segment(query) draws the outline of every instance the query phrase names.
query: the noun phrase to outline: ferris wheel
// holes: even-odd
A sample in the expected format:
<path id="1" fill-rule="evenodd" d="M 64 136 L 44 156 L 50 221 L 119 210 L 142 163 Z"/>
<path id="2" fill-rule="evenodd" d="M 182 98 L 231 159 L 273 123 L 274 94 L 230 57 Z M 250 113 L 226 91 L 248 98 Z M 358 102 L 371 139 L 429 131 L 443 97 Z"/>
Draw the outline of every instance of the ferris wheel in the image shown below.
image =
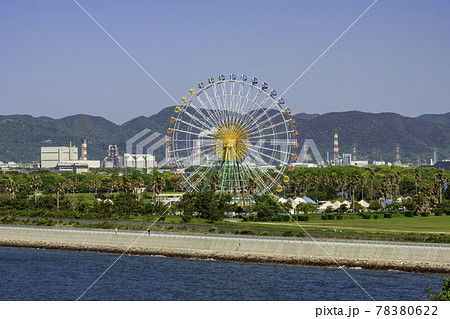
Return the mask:
<path id="1" fill-rule="evenodd" d="M 277 95 L 276 89 L 269 89 L 267 82 L 259 83 L 256 78 L 249 78 L 245 75 L 238 76 L 231 74 L 228 79 L 223 75 L 219 75 L 217 79 L 209 78 L 207 84 L 198 82 L 198 90 L 190 89 L 189 96 L 181 99 L 181 105 L 175 107 L 174 114 L 170 119 L 170 126 L 167 131 L 166 150 L 170 168 L 175 171 L 174 179 L 184 178 L 187 190 L 192 191 L 213 190 L 232 194 L 235 198 L 244 193 L 264 194 L 282 191 L 285 183 L 290 182 L 286 171 L 294 169 L 294 164 L 298 156 L 294 151 L 299 145 L 296 139 L 298 132 L 295 128 L 295 119 L 290 116 L 291 110 L 285 106 L 285 100 Z"/>

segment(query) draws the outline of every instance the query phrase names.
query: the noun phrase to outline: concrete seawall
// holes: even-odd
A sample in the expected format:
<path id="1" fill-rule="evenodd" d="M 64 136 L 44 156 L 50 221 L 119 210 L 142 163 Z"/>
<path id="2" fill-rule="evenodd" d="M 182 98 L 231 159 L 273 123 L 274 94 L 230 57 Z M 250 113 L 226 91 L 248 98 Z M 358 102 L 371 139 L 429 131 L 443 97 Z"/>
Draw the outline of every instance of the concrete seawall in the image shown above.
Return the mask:
<path id="1" fill-rule="evenodd" d="M 111 253 L 122 253 L 131 245 L 126 254 L 152 255 L 156 254 L 177 257 L 211 258 L 231 261 L 277 263 L 322 266 L 337 266 L 335 260 L 341 265 L 374 269 L 392 269 L 419 272 L 429 272 L 450 273 L 450 245 L 351 241 L 323 240 L 317 241 L 294 238 L 281 238 L 167 233 L 154 232 L 150 234 L 139 232 L 129 232 L 109 230 L 85 230 L 77 229 L 0 226 L 0 246 L 9 246 L 86 251 L 97 251 Z"/>

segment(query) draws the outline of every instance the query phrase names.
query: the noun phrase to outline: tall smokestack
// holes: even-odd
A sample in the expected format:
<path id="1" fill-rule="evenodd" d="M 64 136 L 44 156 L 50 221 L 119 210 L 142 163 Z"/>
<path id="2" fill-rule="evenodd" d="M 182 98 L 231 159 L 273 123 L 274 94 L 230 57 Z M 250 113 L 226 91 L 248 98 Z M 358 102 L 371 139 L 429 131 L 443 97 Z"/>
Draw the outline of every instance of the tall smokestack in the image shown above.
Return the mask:
<path id="1" fill-rule="evenodd" d="M 353 144 L 353 161 L 356 161 L 356 144 Z"/>
<path id="2" fill-rule="evenodd" d="M 338 138 L 338 136 L 337 131 L 336 133 L 335 131 L 334 138 L 334 160 L 337 160 L 339 156 Z"/>
<path id="3" fill-rule="evenodd" d="M 83 150 L 83 160 L 87 160 L 87 141 L 88 140 L 84 139 L 84 142 L 82 146 Z"/>

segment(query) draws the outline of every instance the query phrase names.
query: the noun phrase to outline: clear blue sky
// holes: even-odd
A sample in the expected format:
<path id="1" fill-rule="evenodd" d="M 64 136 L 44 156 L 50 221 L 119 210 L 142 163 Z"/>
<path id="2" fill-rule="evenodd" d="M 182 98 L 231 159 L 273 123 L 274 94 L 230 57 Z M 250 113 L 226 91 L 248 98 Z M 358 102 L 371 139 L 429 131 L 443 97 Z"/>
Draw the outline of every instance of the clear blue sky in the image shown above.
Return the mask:
<path id="1" fill-rule="evenodd" d="M 280 92 L 284 90 L 371 4 L 373 0 L 221 1 L 144 1 L 78 0 L 87 10 L 178 100 L 200 81 L 206 81 L 207 77 L 233 73 L 255 76 Z M 140 115 L 149 116 L 175 103 L 105 35 L 72 0 L 0 0 L 0 114 L 27 114 L 57 118 L 81 113 L 102 116 L 119 124 Z M 408 116 L 415 116 L 425 113 L 444 113 L 450 111 L 450 0 L 380 0 L 284 97 L 294 112 L 319 113 L 354 110 L 373 112 L 395 112 Z"/>

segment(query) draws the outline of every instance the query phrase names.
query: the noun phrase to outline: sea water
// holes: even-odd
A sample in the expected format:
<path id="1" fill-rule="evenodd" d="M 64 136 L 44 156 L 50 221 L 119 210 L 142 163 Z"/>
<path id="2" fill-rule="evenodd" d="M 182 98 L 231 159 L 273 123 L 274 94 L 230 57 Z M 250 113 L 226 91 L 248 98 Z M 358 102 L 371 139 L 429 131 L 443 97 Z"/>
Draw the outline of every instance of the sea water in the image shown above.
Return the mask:
<path id="1" fill-rule="evenodd" d="M 357 269 L 343 269 L 226 262 L 210 260 L 178 259 L 159 256 L 146 257 L 125 255 L 118 260 L 119 255 L 84 252 L 76 252 L 0 247 L 0 300 L 98 300 L 229 300 L 234 301 L 247 300 L 295 300 L 299 301 L 318 300 L 371 300 L 371 296 L 376 300 L 428 300 L 423 288 L 429 284 L 435 293 L 441 287 L 444 275 L 422 274 L 388 271 L 373 271 Z"/>

